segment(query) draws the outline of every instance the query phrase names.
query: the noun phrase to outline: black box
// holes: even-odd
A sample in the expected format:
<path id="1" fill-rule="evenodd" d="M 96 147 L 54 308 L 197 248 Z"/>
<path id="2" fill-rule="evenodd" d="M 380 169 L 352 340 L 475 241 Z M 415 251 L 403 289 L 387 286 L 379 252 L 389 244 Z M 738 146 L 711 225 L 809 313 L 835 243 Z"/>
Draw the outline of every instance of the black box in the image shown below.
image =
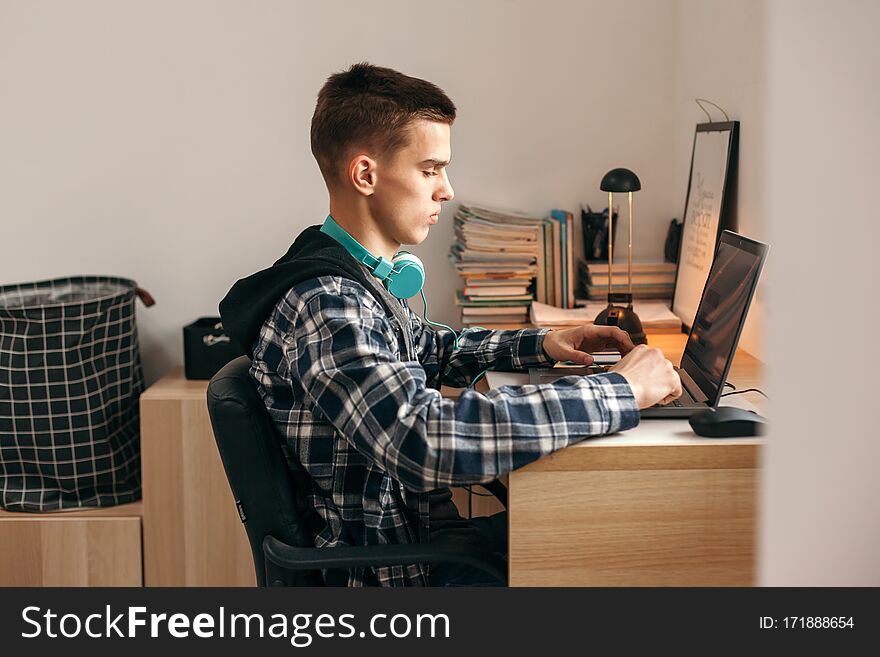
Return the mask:
<path id="1" fill-rule="evenodd" d="M 211 378 L 226 364 L 235 358 L 244 354 L 232 340 L 225 334 L 219 317 L 203 317 L 188 325 L 183 328 L 185 373 L 186 379 L 201 380 L 207 380 Z"/>

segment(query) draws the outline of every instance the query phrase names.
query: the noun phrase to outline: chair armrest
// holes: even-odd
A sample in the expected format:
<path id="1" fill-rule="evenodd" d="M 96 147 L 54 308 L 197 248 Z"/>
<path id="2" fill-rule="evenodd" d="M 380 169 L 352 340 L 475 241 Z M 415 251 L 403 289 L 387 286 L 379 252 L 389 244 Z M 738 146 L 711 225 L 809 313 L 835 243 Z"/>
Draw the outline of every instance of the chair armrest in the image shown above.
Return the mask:
<path id="1" fill-rule="evenodd" d="M 270 564 L 289 571 L 331 569 L 348 569 L 358 567 L 378 567 L 413 564 L 438 563 L 460 563 L 477 568 L 506 584 L 507 580 L 507 565 L 505 560 L 498 555 L 467 546 L 441 544 L 349 546 L 329 548 L 303 548 L 291 546 L 271 536 L 266 536 L 262 544 L 268 572 Z M 273 584 L 275 578 L 267 577 L 267 583 Z"/>

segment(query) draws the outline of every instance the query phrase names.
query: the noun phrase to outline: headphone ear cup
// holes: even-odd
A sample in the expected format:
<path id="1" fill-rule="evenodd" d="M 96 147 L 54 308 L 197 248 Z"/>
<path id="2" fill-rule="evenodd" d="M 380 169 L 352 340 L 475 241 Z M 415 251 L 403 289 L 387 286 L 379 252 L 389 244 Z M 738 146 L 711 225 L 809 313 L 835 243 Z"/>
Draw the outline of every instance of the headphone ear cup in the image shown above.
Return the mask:
<path id="1" fill-rule="evenodd" d="M 411 254 L 400 254 L 394 258 L 394 269 L 385 280 L 385 286 L 394 297 L 401 299 L 407 299 L 416 295 L 422 290 L 425 280 L 425 267 L 419 258 Z"/>

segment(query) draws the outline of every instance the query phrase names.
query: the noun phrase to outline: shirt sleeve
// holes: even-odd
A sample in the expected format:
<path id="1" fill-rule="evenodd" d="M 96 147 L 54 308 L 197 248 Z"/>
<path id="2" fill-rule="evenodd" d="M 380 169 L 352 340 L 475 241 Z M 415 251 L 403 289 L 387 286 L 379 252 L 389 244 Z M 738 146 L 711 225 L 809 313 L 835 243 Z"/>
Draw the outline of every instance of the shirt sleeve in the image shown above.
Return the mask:
<path id="1" fill-rule="evenodd" d="M 556 362 L 543 351 L 543 341 L 548 329 L 494 330 L 468 328 L 459 332 L 457 344 L 454 333 L 447 329 L 437 329 L 423 322 L 409 310 L 418 360 L 426 371 L 428 385 L 437 388 L 441 385 L 456 387 L 466 387 L 482 372 L 489 369 L 508 371 L 514 371 L 539 366 L 551 366 Z"/>
<path id="2" fill-rule="evenodd" d="M 298 377 L 307 404 L 329 423 L 363 455 L 415 492 L 488 481 L 587 437 L 628 429 L 638 424 L 639 414 L 631 391 L 623 376 L 613 373 L 588 377 L 568 376 L 549 384 L 500 387 L 485 394 L 468 390 L 456 400 L 442 398 L 439 392 L 427 386 L 427 374 L 419 362 L 403 362 L 398 358 L 395 331 L 377 303 L 368 296 L 341 289 L 313 296 L 298 309 L 294 329 L 284 341 L 284 353 L 292 376 Z M 517 350 L 512 344 L 507 358 L 516 363 Z M 517 341 L 516 332 L 497 332 L 513 334 L 502 338 Z M 494 339 L 490 335 L 476 340 Z"/>

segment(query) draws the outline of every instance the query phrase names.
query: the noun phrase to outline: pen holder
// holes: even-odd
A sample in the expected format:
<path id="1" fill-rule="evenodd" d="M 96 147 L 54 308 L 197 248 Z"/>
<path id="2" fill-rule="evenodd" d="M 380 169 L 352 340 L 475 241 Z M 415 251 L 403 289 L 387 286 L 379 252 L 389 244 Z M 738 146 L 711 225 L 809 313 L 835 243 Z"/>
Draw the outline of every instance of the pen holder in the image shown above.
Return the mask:
<path id="1" fill-rule="evenodd" d="M 581 210 L 582 232 L 584 243 L 585 261 L 596 261 L 607 262 L 608 258 L 608 209 L 601 212 L 594 212 L 588 207 Z M 612 238 L 616 239 L 616 230 L 618 222 L 618 214 L 616 211 L 613 216 Z"/>

